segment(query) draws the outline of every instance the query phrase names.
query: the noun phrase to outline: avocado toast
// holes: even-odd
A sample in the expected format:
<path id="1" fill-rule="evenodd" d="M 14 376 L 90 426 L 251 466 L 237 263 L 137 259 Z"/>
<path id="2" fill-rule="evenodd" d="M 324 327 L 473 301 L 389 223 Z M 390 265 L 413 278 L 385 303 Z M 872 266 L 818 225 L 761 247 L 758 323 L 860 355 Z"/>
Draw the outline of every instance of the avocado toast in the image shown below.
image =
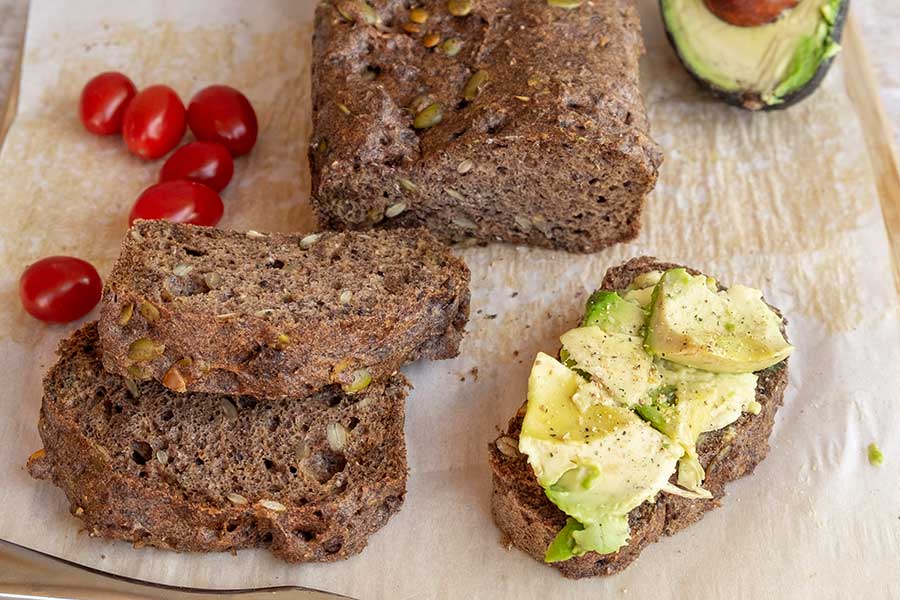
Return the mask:
<path id="1" fill-rule="evenodd" d="M 628 356 L 625 350 L 600 354 L 601 361 L 590 363 L 575 347 L 571 334 L 594 327 L 599 335 L 612 328 L 630 327 L 628 313 L 636 314 L 629 305 L 624 311 L 601 308 L 592 314 L 598 300 L 619 292 L 635 306 L 655 304 L 665 293 L 654 293 L 658 286 L 634 287 L 634 282 L 652 283 L 657 277 L 710 285 L 711 280 L 692 270 L 643 257 L 608 271 L 584 318 L 589 325 L 563 335 L 562 363 L 546 355 L 539 355 L 529 383 L 529 401 L 510 421 L 507 430 L 489 447 L 493 477 L 492 511 L 497 524 L 512 543 L 537 560 L 548 562 L 568 578 L 614 574 L 631 563 L 646 545 L 686 527 L 720 504 L 727 483 L 751 472 L 768 452 L 768 439 L 787 381 L 786 356 L 791 350 L 784 339 L 770 339 L 768 348 L 741 346 L 759 360 L 773 363 L 756 373 L 718 373 L 685 371 L 682 365 L 658 357 L 659 347 L 651 349 L 653 368 L 643 369 L 638 358 L 632 370 L 616 369 L 614 360 Z M 691 418 L 679 419 L 682 390 L 704 389 L 691 383 L 724 377 L 730 383 L 712 387 L 714 395 L 700 395 L 700 405 L 716 408 L 702 413 L 702 421 L 718 421 L 716 428 L 691 426 Z M 784 319 L 772 308 L 770 317 L 763 315 L 770 336 L 773 322 L 782 334 Z M 646 310 L 640 333 L 642 346 L 656 309 Z M 674 393 L 670 381 L 653 380 L 670 370 L 676 371 Z M 610 393 L 601 392 L 599 401 L 586 401 L 594 384 Z M 689 344 L 671 345 L 669 359 L 678 359 L 677 350 Z M 565 427 L 566 419 L 560 417 L 565 411 L 579 427 Z M 764 305 L 759 297 L 749 305 L 752 313 Z M 558 420 L 542 420 L 540 407 Z M 568 392 L 560 392 L 559 381 L 572 386 Z M 581 516 L 588 526 L 571 517 L 572 513 Z M 725 368 L 734 371 L 736 366 L 726 363 Z M 740 333 L 742 322 L 732 329 Z M 555 400 L 542 387 L 557 395 Z M 592 463 L 594 455 L 604 459 Z"/>

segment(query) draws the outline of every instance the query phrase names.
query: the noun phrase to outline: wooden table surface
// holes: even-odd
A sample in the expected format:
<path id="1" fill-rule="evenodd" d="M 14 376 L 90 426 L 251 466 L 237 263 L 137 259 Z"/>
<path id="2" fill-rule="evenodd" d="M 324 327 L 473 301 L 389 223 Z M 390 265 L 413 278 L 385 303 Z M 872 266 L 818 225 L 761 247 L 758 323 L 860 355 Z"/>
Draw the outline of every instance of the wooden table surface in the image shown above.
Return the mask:
<path id="1" fill-rule="evenodd" d="M 896 145 L 900 147 L 900 68 L 896 63 L 900 53 L 900 11 L 900 3 L 895 0 L 853 0 L 851 5 L 862 34 L 877 76 L 880 93 L 892 125 L 892 137 Z M 19 51 L 24 30 L 27 12 L 27 0 L 0 0 L 0 113 L 6 103 L 19 58 Z"/>
<path id="2" fill-rule="evenodd" d="M 27 9 L 27 0 L 0 0 L 0 120 L 2 118 L 14 76 L 16 75 L 21 43 L 23 38 Z"/>

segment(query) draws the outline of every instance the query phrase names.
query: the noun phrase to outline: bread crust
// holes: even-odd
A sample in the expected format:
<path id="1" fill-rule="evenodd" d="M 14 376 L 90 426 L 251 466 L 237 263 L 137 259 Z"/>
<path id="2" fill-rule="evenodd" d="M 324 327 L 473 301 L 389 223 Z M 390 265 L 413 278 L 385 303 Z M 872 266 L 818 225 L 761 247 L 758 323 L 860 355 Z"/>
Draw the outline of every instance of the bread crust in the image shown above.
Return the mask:
<path id="1" fill-rule="evenodd" d="M 697 521 L 708 511 L 721 505 L 727 483 L 751 473 L 769 452 L 769 438 L 788 378 L 788 369 L 786 360 L 759 373 L 755 399 L 763 407 L 757 416 L 745 413 L 733 424 L 720 430 L 702 434 L 697 445 L 698 457 L 706 472 L 704 487 L 711 492 L 713 499 L 698 501 L 660 492 L 654 502 L 646 502 L 630 513 L 631 538 L 628 544 L 615 553 L 603 555 L 592 552 L 564 561 L 549 564 L 570 579 L 615 574 L 634 562 L 644 547 L 665 535 L 671 535 Z M 489 447 L 489 458 L 493 478 L 492 513 L 498 526 L 512 544 L 542 563 L 547 547 L 566 523 L 566 515 L 547 499 L 524 455 L 506 456 L 494 441 Z M 600 288 L 611 290 L 622 290 L 639 275 L 649 271 L 677 268 L 681 265 L 660 262 L 651 257 L 639 257 L 607 271 Z M 524 404 L 502 435 L 518 440 L 525 408 Z"/>
<path id="2" fill-rule="evenodd" d="M 637 236 L 645 196 L 654 187 L 662 154 L 651 138 L 638 82 L 640 57 L 644 52 L 638 15 L 633 0 L 586 2 L 573 11 L 530 0 L 480 0 L 466 17 L 450 16 L 445 0 L 416 2 L 430 14 L 418 33 L 403 30 L 409 19 L 408 3 L 397 0 L 370 0 L 381 25 L 367 23 L 365 14 L 347 11 L 350 3 L 323 2 L 317 7 L 313 67 L 313 138 L 311 143 L 312 203 L 324 227 L 336 229 L 425 226 L 444 242 L 504 242 L 590 253 Z M 413 129 L 414 107 L 422 96 L 443 106 L 443 121 L 428 129 Z M 459 53 L 451 57 L 422 43 L 426 32 L 462 42 Z M 487 71 L 489 80 L 470 101 L 460 95 L 473 73 Z"/>
<path id="3" fill-rule="evenodd" d="M 404 364 L 419 358 L 444 359 L 456 356 L 469 315 L 469 275 L 468 267 L 425 230 L 322 233 L 315 243 L 303 248 L 304 235 L 243 233 L 155 221 L 138 221 L 123 241 L 121 253 L 106 283 L 100 307 L 99 331 L 106 370 L 135 379 L 153 378 L 176 391 L 250 395 L 259 398 L 302 398 L 327 386 L 352 386 L 355 372 L 365 368 L 374 381 L 386 380 Z M 134 360 L 131 350 L 137 340 L 147 340 L 160 350 L 148 360 Z"/>
<path id="4" fill-rule="evenodd" d="M 306 398 L 304 404 L 288 400 L 266 404 L 230 397 L 235 414 L 222 416 L 217 396 L 205 394 L 176 394 L 151 381 L 140 384 L 136 398 L 123 378 L 103 371 L 99 355 L 99 342 L 95 324 L 88 324 L 60 344 L 58 361 L 47 373 L 39 423 L 44 449 L 27 462 L 31 476 L 54 483 L 68 496 L 71 514 L 81 519 L 89 535 L 178 551 L 207 552 L 263 547 L 287 562 L 336 561 L 357 553 L 402 505 L 406 490 L 407 468 L 403 426 L 407 381 L 399 374 L 352 399 L 341 395 Z M 326 421 L 341 423 L 350 431 L 344 448 L 337 452 L 325 442 Z M 288 446 L 304 439 L 309 443 L 303 461 Z M 327 456 L 329 471 L 309 474 L 320 456 Z M 236 484 L 245 502 L 235 503 L 228 495 Z M 186 438 L 177 434 L 179 418 L 192 419 L 184 424 Z M 200 446 L 195 439 L 216 440 Z M 245 482 L 258 481 L 254 490 Z M 165 464 L 158 451 L 165 451 Z"/>

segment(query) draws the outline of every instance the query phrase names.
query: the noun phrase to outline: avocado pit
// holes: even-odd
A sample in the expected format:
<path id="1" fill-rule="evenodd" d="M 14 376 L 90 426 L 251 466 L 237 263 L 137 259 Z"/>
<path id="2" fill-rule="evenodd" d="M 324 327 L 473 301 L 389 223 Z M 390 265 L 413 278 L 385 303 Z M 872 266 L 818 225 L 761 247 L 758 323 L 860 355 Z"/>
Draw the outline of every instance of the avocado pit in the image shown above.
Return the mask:
<path id="1" fill-rule="evenodd" d="M 720 19 L 732 25 L 743 27 L 754 27 L 774 22 L 785 11 L 795 7 L 801 0 L 704 0 L 708 9 Z"/>

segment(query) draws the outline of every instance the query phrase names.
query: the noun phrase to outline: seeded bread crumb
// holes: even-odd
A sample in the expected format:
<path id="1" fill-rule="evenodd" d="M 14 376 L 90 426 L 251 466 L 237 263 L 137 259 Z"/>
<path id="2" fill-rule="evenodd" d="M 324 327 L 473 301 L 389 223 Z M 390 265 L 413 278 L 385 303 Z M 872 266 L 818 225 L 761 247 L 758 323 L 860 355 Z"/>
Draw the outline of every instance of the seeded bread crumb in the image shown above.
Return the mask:
<path id="1" fill-rule="evenodd" d="M 633 0 L 586 1 L 571 11 L 541 0 L 478 0 L 466 16 L 451 16 L 446 0 L 423 0 L 414 4 L 429 12 L 420 32 L 409 32 L 410 3 L 397 0 L 369 0 L 372 11 L 357 10 L 352 2 L 329 0 L 317 6 L 313 66 L 313 120 L 315 129 L 311 145 L 312 203 L 325 227 L 336 229 L 426 226 L 442 241 L 487 243 L 499 241 L 589 253 L 637 236 L 645 196 L 654 187 L 662 156 L 651 137 L 639 88 L 639 58 L 644 52 L 638 14 Z M 432 127 L 414 130 L 415 112 L 428 103 L 441 104 L 443 119 Z M 459 41 L 459 52 L 451 56 L 440 46 L 429 48 L 425 35 Z M 487 80 L 467 100 L 462 93 L 476 73 L 487 72 Z"/>
<path id="2" fill-rule="evenodd" d="M 262 398 L 301 398 L 332 384 L 351 389 L 361 387 L 369 377 L 376 382 L 387 378 L 405 363 L 420 358 L 442 359 L 456 356 L 468 317 L 469 299 L 469 271 L 465 264 L 423 229 L 305 235 L 245 233 L 155 221 L 138 221 L 124 238 L 119 259 L 106 283 L 100 311 L 99 331 L 106 370 L 137 380 L 155 378 L 172 390 L 246 395 Z"/>
<path id="3" fill-rule="evenodd" d="M 276 556 L 289 562 L 336 561 L 361 551 L 372 533 L 381 528 L 403 503 L 407 474 L 403 421 L 407 383 L 401 374 L 373 384 L 361 394 L 348 395 L 331 389 L 298 401 L 292 399 L 261 401 L 245 396 L 231 397 L 197 393 L 177 394 L 152 381 L 136 384 L 102 369 L 96 324 L 88 324 L 60 345 L 58 362 L 47 373 L 38 429 L 45 447 L 28 461 L 31 476 L 53 482 L 67 494 L 73 515 L 81 519 L 90 535 L 180 551 L 230 551 L 253 547 L 268 548 Z"/>

